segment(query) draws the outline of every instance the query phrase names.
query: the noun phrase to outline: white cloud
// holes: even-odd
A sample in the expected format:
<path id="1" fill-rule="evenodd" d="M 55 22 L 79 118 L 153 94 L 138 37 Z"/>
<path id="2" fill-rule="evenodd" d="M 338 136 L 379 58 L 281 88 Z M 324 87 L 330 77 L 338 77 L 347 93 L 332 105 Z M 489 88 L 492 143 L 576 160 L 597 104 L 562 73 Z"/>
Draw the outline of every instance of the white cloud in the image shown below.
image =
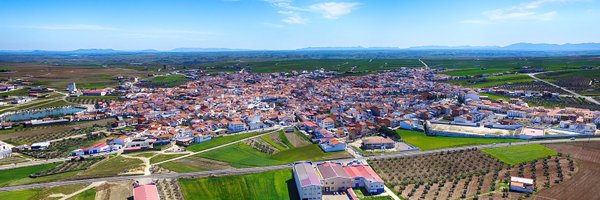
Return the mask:
<path id="1" fill-rule="evenodd" d="M 508 8 L 504 8 L 485 11 L 482 14 L 485 19 L 476 19 L 464 20 L 460 23 L 473 24 L 487 24 L 497 22 L 503 22 L 515 20 L 519 20 L 548 21 L 554 19 L 559 13 L 555 11 L 541 11 L 544 6 L 549 4 L 560 3 L 564 3 L 586 1 L 584 0 L 535 0 L 528 2 L 524 3 Z"/>
<path id="2" fill-rule="evenodd" d="M 279 9 L 277 12 L 278 14 L 285 15 L 285 18 L 280 21 L 287 24 L 306 24 L 309 20 L 305 15 L 312 13 L 318 14 L 327 19 L 336 19 L 341 16 L 349 14 L 357 8 L 361 4 L 354 2 L 326 2 L 318 3 L 306 6 L 297 6 L 293 5 L 295 0 L 263 0 L 272 6 Z"/>
<path id="3" fill-rule="evenodd" d="M 340 16 L 348 14 L 355 10 L 359 4 L 360 3 L 350 2 L 323 2 L 325 3 L 320 3 L 314 4 L 310 6 L 309 7 L 310 10 L 321 14 L 326 18 L 331 19 L 336 19 Z"/>
<path id="4" fill-rule="evenodd" d="M 110 31 L 119 30 L 116 28 L 103 26 L 87 24 L 63 24 L 61 25 L 38 25 L 24 26 L 24 28 L 36 29 L 45 30 L 69 30 L 88 31 Z"/>
<path id="5" fill-rule="evenodd" d="M 306 24 L 308 20 L 299 15 L 297 12 L 291 11 L 278 11 L 277 13 L 284 15 L 287 15 L 287 17 L 281 20 L 283 22 L 289 24 Z"/>

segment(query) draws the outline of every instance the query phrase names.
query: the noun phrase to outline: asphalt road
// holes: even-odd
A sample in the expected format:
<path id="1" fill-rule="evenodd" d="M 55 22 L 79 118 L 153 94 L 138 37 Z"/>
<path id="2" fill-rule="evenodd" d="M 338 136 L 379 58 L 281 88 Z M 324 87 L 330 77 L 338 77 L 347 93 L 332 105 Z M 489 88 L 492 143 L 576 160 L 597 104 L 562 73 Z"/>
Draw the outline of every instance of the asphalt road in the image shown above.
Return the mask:
<path id="1" fill-rule="evenodd" d="M 600 105 L 600 102 L 591 97 L 581 95 L 575 92 L 563 87 L 557 85 L 548 81 L 536 77 L 534 76 L 541 73 L 529 73 L 528 75 L 532 78 L 539 81 L 543 82 L 547 84 L 563 90 L 579 98 L 583 98 L 590 102 L 591 102 L 597 105 Z"/>
<path id="2" fill-rule="evenodd" d="M 274 170 L 292 168 L 291 163 L 286 165 L 281 165 L 251 168 L 233 169 L 209 171 L 181 173 L 159 174 L 131 176 L 124 176 L 100 178 L 66 181 L 60 181 L 7 187 L 0 188 L 0 191 L 8 191 L 51 187 L 87 183 L 87 184 L 95 182 L 104 181 L 110 182 L 131 180 L 144 179 L 156 179 L 173 178 L 192 177 L 196 178 L 214 176 L 236 175 L 243 174 L 248 174 Z M 600 141 L 600 138 L 578 138 L 574 140 L 566 139 L 543 140 L 529 141 L 524 142 L 504 143 L 460 147 L 423 151 L 413 151 L 394 154 L 376 156 L 364 157 L 361 159 L 371 160 L 375 159 L 401 157 L 405 157 L 438 153 L 444 151 L 463 150 L 473 148 L 485 148 L 502 147 L 514 145 L 541 144 L 575 142 Z M 355 159 L 340 159 L 338 160 L 330 160 L 334 162 L 347 162 Z"/>

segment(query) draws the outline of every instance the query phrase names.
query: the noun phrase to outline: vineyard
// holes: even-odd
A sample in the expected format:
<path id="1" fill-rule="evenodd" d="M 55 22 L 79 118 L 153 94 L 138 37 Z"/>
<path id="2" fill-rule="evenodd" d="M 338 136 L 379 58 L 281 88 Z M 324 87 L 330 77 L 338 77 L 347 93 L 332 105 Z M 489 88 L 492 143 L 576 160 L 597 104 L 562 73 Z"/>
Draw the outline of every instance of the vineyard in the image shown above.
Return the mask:
<path id="1" fill-rule="evenodd" d="M 66 100 L 71 103 L 80 104 L 95 104 L 98 102 L 105 102 L 113 100 L 117 100 L 119 98 L 116 96 L 92 96 L 88 97 L 87 96 L 83 97 L 67 97 Z"/>
<path id="2" fill-rule="evenodd" d="M 469 198 L 497 199 L 501 198 L 518 199 L 525 194 L 508 192 L 508 182 L 511 176 L 520 176 L 534 179 L 535 189 L 539 190 L 550 187 L 570 178 L 576 170 L 573 160 L 569 157 L 556 156 L 528 162 L 511 167 L 490 156 L 475 149 L 460 151 L 449 151 L 428 155 L 424 155 L 402 158 L 389 158 L 370 161 L 371 165 L 394 192 L 408 199 L 462 199 Z"/>
<path id="3" fill-rule="evenodd" d="M 54 140 L 73 136 L 86 134 L 92 132 L 96 131 L 100 128 L 92 127 L 85 127 L 87 128 L 75 129 L 68 130 L 66 131 L 52 132 L 30 136 L 19 136 L 12 138 L 8 139 L 7 142 L 15 144 L 29 144 L 39 142 Z"/>
<path id="4" fill-rule="evenodd" d="M 92 136 L 73 138 L 65 139 L 54 142 L 51 142 L 50 147 L 44 150 L 25 150 L 19 152 L 35 158 L 45 158 L 45 159 L 62 157 L 67 155 L 73 150 L 81 146 L 91 145 L 94 142 L 104 137 L 103 135 L 96 137 Z"/>
<path id="5" fill-rule="evenodd" d="M 70 161 L 65 162 L 51 169 L 44 171 L 35 173 L 30 175 L 31 178 L 35 178 L 52 175 L 68 172 L 73 171 L 84 170 L 88 168 L 95 163 L 105 159 L 105 157 L 91 157 L 84 160 Z"/>
<path id="6" fill-rule="evenodd" d="M 534 81 L 536 82 L 530 82 L 514 84 L 507 84 L 499 86 L 496 87 L 501 88 L 509 90 L 517 90 L 530 91 L 528 90 L 535 91 L 545 91 L 555 93 L 564 94 L 568 94 L 568 93 L 560 89 L 538 81 Z"/>
<path id="7" fill-rule="evenodd" d="M 159 192 L 160 198 L 166 200 L 184 200 L 183 195 L 181 192 L 178 181 L 175 179 L 161 179 L 157 181 L 157 188 Z"/>

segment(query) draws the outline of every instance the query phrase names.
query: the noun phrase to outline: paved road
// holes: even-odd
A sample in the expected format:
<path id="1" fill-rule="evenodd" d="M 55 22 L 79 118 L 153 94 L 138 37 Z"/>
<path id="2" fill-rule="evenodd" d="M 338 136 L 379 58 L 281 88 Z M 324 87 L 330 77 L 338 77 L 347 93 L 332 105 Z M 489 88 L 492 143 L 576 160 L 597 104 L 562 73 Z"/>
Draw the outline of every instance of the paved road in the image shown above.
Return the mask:
<path id="1" fill-rule="evenodd" d="M 563 90 L 575 96 L 576 97 L 583 98 L 590 102 L 591 102 L 597 105 L 600 105 L 600 102 L 599 102 L 593 98 L 588 96 L 584 96 L 577 93 L 573 91 L 563 87 L 557 85 L 548 81 L 536 77 L 534 76 L 541 73 L 527 73 L 529 74 L 527 75 L 534 79 L 545 83 L 547 84 Z M 544 72 L 540 72 L 542 73 Z"/>
<path id="2" fill-rule="evenodd" d="M 104 181 L 110 182 L 131 180 L 144 179 L 160 179 L 171 178 L 192 177 L 197 178 L 201 177 L 246 174 L 275 170 L 292 168 L 293 167 L 290 164 L 286 165 L 281 165 L 261 167 L 236 169 L 232 169 L 209 171 L 196 172 L 180 173 L 160 174 L 129 176 L 124 176 L 100 178 L 66 181 L 58 181 L 54 182 L 33 184 L 17 186 L 5 187 L 0 188 L 0 191 L 8 191 L 28 189 L 41 188 L 56 186 L 71 185 L 75 184 L 90 183 Z M 519 142 L 469 146 L 423 151 L 413 151 L 394 154 L 375 156 L 361 158 L 364 159 L 371 160 L 375 159 L 401 157 L 405 157 L 438 153 L 445 151 L 464 150 L 472 148 L 484 148 L 501 147 L 515 145 L 540 144 L 575 142 L 600 141 L 600 138 L 578 138 L 574 140 L 566 139 L 543 140 Z M 348 162 L 354 160 L 353 158 L 349 159 L 330 160 L 334 162 Z"/>
<path id="3" fill-rule="evenodd" d="M 429 69 L 429 67 L 425 62 L 420 59 L 417 59 L 426 67 L 424 68 Z"/>

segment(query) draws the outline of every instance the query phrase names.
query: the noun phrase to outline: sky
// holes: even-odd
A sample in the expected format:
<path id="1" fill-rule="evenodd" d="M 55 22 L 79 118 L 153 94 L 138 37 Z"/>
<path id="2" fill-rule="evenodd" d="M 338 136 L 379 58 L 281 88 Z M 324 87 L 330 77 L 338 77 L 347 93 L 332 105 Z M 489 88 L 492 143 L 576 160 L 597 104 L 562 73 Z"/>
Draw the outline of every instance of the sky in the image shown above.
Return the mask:
<path id="1" fill-rule="evenodd" d="M 0 0 L 0 50 L 51 50 L 100 49 L 139 50 L 145 49 L 168 50 L 176 48 L 225 48 L 271 50 L 284 50 L 308 47 L 404 47 L 435 45 L 458 46 L 464 45 L 479 46 L 503 46 L 519 42 L 564 44 L 573 43 L 600 42 L 600 0 L 505 0 L 499 1 L 463 0 L 240 0 L 44 0 Z"/>

